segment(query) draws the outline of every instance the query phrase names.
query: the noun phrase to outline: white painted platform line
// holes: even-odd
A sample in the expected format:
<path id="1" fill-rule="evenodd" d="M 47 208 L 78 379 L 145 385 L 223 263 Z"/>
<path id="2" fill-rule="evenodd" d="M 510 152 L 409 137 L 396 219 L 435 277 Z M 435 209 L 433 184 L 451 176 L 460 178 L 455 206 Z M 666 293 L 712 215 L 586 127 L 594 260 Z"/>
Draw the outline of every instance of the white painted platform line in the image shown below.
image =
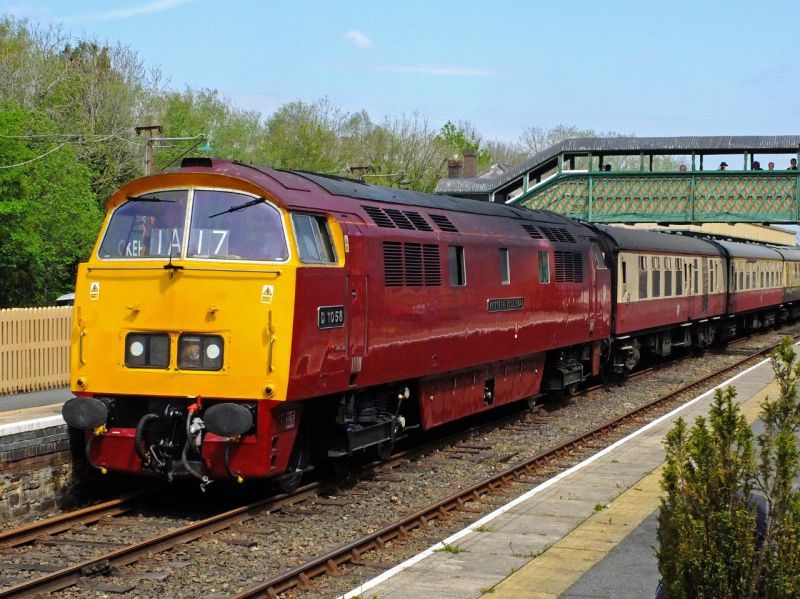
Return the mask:
<path id="1" fill-rule="evenodd" d="M 431 555 L 446 544 L 451 544 L 467 535 L 475 528 L 482 526 L 533 496 L 548 488 L 565 477 L 583 468 L 596 460 L 699 401 L 707 397 L 715 391 L 728 385 L 734 381 L 769 362 L 767 358 L 736 375 L 668 413 L 651 422 L 583 461 L 539 485 L 461 530 L 393 568 L 366 582 L 338 598 L 339 599 L 351 599 L 362 594 Z"/>
<path id="2" fill-rule="evenodd" d="M 23 421 L 2 425 L 0 425 L 0 438 L 6 436 L 30 431 L 59 426 L 66 425 L 61 415 L 45 417 Z"/>

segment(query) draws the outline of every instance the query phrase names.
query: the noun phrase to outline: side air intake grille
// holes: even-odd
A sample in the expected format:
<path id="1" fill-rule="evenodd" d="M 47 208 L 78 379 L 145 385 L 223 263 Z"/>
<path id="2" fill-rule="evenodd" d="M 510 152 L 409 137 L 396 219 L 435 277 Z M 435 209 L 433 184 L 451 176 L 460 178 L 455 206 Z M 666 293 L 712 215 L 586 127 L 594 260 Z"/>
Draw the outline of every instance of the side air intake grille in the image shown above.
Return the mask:
<path id="1" fill-rule="evenodd" d="M 535 226 L 526 224 L 522 224 L 523 229 L 524 228 L 531 238 L 538 239 L 544 239 L 541 233 Z"/>
<path id="2" fill-rule="evenodd" d="M 403 252 L 402 243 L 398 242 L 384 242 L 383 246 L 384 260 L 385 286 L 389 287 L 396 286 L 402 286 L 404 283 L 403 258 Z"/>
<path id="3" fill-rule="evenodd" d="M 362 207 L 372 219 L 378 227 L 391 228 L 395 228 L 395 225 L 389 217 L 379 208 L 368 206 L 362 206 Z"/>
<path id="4" fill-rule="evenodd" d="M 424 274 L 424 286 L 437 286 L 441 285 L 441 271 L 439 246 L 432 244 L 424 244 L 423 248 Z"/>
<path id="5" fill-rule="evenodd" d="M 405 243 L 388 241 L 383 243 L 385 282 L 386 287 L 407 286 L 417 287 L 422 286 L 441 286 L 441 271 L 439 246 L 434 244 Z"/>
<path id="6" fill-rule="evenodd" d="M 555 282 L 583 282 L 583 265 L 582 256 L 580 252 L 560 251 L 554 251 L 555 273 Z"/>
<path id="7" fill-rule="evenodd" d="M 416 229 L 423 231 L 429 231 L 429 232 L 433 230 L 431 226 L 427 222 L 419 213 L 410 211 L 404 211 L 405 216 L 411 221 Z"/>
<path id="8" fill-rule="evenodd" d="M 406 230 L 417 230 L 429 232 L 433 230 L 431 226 L 418 212 L 408 211 L 402 211 L 390 208 L 383 209 L 372 206 L 361 205 L 362 207 L 372 219 L 374 223 L 380 227 L 389 228 L 398 228 Z"/>
<path id="9" fill-rule="evenodd" d="M 428 214 L 431 218 L 440 229 L 440 230 L 448 232 L 458 232 L 458 230 L 450 221 L 445 215 L 439 214 Z"/>
<path id="10" fill-rule="evenodd" d="M 543 234 L 552 242 L 557 242 L 576 243 L 574 238 L 567 229 L 555 227 L 549 227 L 541 226 L 540 228 Z"/>
<path id="11" fill-rule="evenodd" d="M 412 230 L 414 229 L 414 227 L 410 220 L 399 210 L 386 208 L 384 211 L 389 217 L 396 226 L 401 229 Z"/>

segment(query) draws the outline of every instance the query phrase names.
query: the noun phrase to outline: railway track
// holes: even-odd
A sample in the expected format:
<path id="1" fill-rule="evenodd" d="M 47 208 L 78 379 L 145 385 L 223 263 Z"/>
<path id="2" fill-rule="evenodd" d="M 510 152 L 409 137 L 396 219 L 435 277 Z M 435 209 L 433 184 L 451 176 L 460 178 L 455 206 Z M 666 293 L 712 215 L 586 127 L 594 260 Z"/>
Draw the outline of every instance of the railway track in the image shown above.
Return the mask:
<path id="1" fill-rule="evenodd" d="M 771 351 L 773 346 L 747 357 L 724 369 L 682 387 L 678 390 L 540 454 L 506 469 L 495 475 L 413 513 L 358 539 L 336 548 L 241 592 L 237 597 L 272 597 L 292 588 L 305 588 L 315 576 L 339 574 L 345 563 L 358 564 L 365 553 L 379 549 L 396 540 L 406 538 L 414 530 L 438 519 L 446 519 L 453 511 L 475 511 L 468 504 L 481 503 L 522 477 L 529 477 L 576 452 L 589 450 L 611 432 L 618 432 L 682 394 L 707 384 L 709 380 L 722 376 Z M 265 499 L 227 511 L 81 561 L 35 578 L 20 581 L 10 588 L 0 590 L 0 597 L 27 597 L 64 589 L 78 583 L 97 590 L 122 590 L 121 586 L 107 583 L 102 575 L 115 573 L 124 566 L 208 535 L 227 530 L 241 531 L 258 515 L 277 512 L 319 496 L 328 482 L 321 481 L 304 486 L 292 495 Z M 0 534 L 0 549 L 44 542 L 76 527 L 97 525 L 111 522 L 136 508 L 145 497 L 112 501 Z M 435 447 L 446 447 L 485 429 L 509 425 L 520 420 L 520 414 L 507 416 L 417 448 L 396 454 L 389 462 L 379 465 L 375 463 L 365 466 L 359 477 L 367 476 L 368 472 L 386 472 L 416 454 L 423 454 Z M 643 377 L 658 366 L 638 372 L 634 377 Z M 546 419 L 545 413 L 541 412 L 533 418 Z"/>
<path id="2" fill-rule="evenodd" d="M 613 434 L 617 437 L 621 436 L 630 428 L 637 426 L 651 414 L 674 402 L 677 398 L 686 394 L 694 394 L 708 386 L 714 380 L 726 376 L 749 363 L 770 353 L 778 346 L 772 346 L 745 358 L 719 371 L 687 384 L 622 416 L 611 420 L 531 458 L 520 462 L 495 475 L 389 524 L 380 530 L 356 540 L 240 592 L 234 595 L 235 599 L 276 598 L 279 594 L 293 589 L 308 590 L 312 578 L 323 575 L 341 575 L 341 566 L 350 563 L 358 566 L 367 552 L 382 550 L 392 542 L 406 540 L 415 529 L 427 527 L 433 520 L 449 518 L 452 511 L 470 510 L 470 504 L 479 503 L 510 486 L 513 481 L 534 476 L 542 469 L 577 453 L 586 448 L 594 453 L 597 442 Z"/>

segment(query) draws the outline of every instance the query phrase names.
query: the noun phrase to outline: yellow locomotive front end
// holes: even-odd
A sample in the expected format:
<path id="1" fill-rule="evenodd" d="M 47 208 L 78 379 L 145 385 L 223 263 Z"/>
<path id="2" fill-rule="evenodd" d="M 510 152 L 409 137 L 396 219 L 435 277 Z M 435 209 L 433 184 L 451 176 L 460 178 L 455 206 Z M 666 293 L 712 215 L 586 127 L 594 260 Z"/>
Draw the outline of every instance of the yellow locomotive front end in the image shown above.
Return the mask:
<path id="1" fill-rule="evenodd" d="M 76 288 L 72 342 L 71 386 L 77 397 L 66 403 L 63 413 L 68 425 L 86 430 L 88 459 L 97 469 L 174 476 L 195 476 L 201 479 L 265 477 L 303 467 L 290 462 L 301 407 L 286 401 L 290 358 L 297 259 L 290 215 L 253 183 L 230 177 L 197 173 L 168 173 L 137 180 L 119 191 L 109 202 L 109 213 L 90 259 L 80 266 Z"/>

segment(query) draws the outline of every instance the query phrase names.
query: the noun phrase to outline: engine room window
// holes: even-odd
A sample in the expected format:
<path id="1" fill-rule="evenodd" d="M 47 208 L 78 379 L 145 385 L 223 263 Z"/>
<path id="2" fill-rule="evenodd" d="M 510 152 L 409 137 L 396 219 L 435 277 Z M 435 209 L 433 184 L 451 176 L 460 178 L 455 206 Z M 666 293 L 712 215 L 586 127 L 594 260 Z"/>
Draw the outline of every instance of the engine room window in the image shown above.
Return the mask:
<path id="1" fill-rule="evenodd" d="M 114 210 L 99 249 L 99 259 L 133 259 L 155 257 L 181 256 L 184 233 L 184 226 L 188 193 L 186 189 L 145 193 L 128 199 Z"/>
<path id="2" fill-rule="evenodd" d="M 550 267 L 549 256 L 548 252 L 544 251 L 538 251 L 538 263 L 539 279 L 540 283 L 550 283 Z"/>
<path id="3" fill-rule="evenodd" d="M 217 190 L 195 190 L 188 247 L 188 257 L 233 260 L 281 261 L 288 259 L 288 251 L 280 214 L 277 209 L 266 203 L 263 199 L 239 193 Z"/>
<path id="4" fill-rule="evenodd" d="M 509 250 L 505 248 L 501 248 L 499 251 L 500 264 L 501 278 L 501 284 L 506 285 L 510 284 L 510 273 Z"/>
<path id="5" fill-rule="evenodd" d="M 461 246 L 448 246 L 450 284 L 453 286 L 466 286 L 465 260 L 464 255 L 464 248 Z"/>
<path id="6" fill-rule="evenodd" d="M 336 263 L 336 258 L 326 220 L 323 216 L 293 213 L 292 216 L 300 259 L 305 263 Z"/>

